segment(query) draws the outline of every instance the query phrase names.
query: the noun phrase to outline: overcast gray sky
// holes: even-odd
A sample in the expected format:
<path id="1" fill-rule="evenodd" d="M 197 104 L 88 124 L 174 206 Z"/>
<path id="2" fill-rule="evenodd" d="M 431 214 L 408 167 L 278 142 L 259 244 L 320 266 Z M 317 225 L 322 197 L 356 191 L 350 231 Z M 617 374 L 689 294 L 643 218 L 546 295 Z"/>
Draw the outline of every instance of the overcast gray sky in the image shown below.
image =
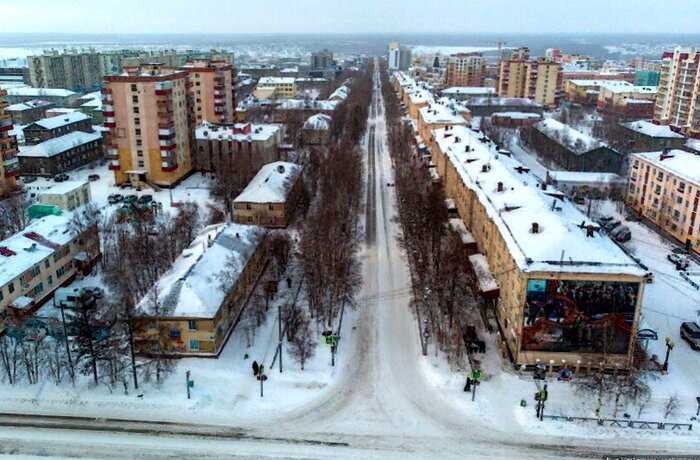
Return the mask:
<path id="1" fill-rule="evenodd" d="M 473 33 L 477 32 L 520 33 L 561 32 L 630 33 L 641 32 L 700 33 L 700 0 L 244 0 L 0 0 L 1 32 L 136 33 L 349 33 L 441 33 Z"/>

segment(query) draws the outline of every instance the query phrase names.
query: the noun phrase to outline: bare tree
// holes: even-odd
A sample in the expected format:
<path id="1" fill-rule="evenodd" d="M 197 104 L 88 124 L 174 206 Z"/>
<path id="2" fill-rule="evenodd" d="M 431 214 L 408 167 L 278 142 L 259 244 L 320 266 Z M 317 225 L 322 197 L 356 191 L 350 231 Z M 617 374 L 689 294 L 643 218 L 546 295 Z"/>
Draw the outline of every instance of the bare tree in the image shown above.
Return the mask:
<path id="1" fill-rule="evenodd" d="M 302 372 L 304 369 L 305 363 L 314 356 L 317 342 L 313 336 L 313 332 L 309 318 L 304 315 L 300 320 L 300 324 L 297 332 L 289 343 L 290 353 L 295 360 L 300 364 Z"/>

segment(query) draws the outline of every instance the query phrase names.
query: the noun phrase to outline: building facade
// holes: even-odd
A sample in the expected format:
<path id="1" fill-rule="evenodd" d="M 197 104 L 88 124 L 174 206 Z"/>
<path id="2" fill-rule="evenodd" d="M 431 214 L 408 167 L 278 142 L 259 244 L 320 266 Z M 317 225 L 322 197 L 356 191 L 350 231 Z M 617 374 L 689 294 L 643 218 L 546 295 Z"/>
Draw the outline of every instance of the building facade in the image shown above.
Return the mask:
<path id="1" fill-rule="evenodd" d="M 620 124 L 627 142 L 625 152 L 641 152 L 660 151 L 668 148 L 677 149 L 683 148 L 686 142 L 686 138 L 682 135 L 673 131 L 668 125 L 658 125 L 646 120 L 639 120 Z"/>
<path id="2" fill-rule="evenodd" d="M 20 173 L 24 175 L 50 177 L 62 173 L 67 173 L 103 157 L 104 153 L 102 135 L 98 132 L 87 133 L 80 131 L 75 131 L 59 137 L 50 139 L 40 143 L 32 145 L 21 146 L 18 155 Z"/>
<path id="3" fill-rule="evenodd" d="M 499 96 L 515 98 L 529 98 L 548 108 L 552 108 L 558 106 L 563 84 L 561 65 L 543 58 L 536 60 L 529 60 L 529 53 L 524 49 L 512 55 L 510 59 L 501 61 L 497 89 Z"/>
<path id="4" fill-rule="evenodd" d="M 6 107 L 6 113 L 10 115 L 14 124 L 26 125 L 45 117 L 46 110 L 53 107 L 53 104 L 47 101 L 41 100 L 32 100 L 22 103 L 14 104 Z"/>
<path id="5" fill-rule="evenodd" d="M 681 150 L 666 149 L 661 151 L 637 153 L 632 156 L 630 163 L 629 181 L 626 204 L 643 217 L 647 218 L 689 250 L 700 253 L 700 222 L 697 217 L 698 208 L 700 201 L 700 156 Z"/>
<path id="6" fill-rule="evenodd" d="M 681 132 L 690 137 L 700 138 L 700 52 L 693 50 L 686 50 L 678 48 L 673 51 L 664 53 L 662 59 L 662 66 L 654 114 L 654 120 L 659 123 L 669 125 L 676 131 Z"/>
<path id="7" fill-rule="evenodd" d="M 192 120 L 196 126 L 206 121 L 214 123 L 233 123 L 235 114 L 235 103 L 234 84 L 235 76 L 233 66 L 223 61 L 196 60 L 186 64 L 182 69 L 188 72 L 188 94 L 192 102 Z"/>
<path id="8" fill-rule="evenodd" d="M 92 51 L 88 52 L 64 53 L 53 51 L 42 55 L 28 56 L 29 73 L 32 86 L 39 88 L 60 88 L 79 91 L 89 91 L 99 89 L 102 82 L 103 75 L 99 54 Z"/>
<path id="9" fill-rule="evenodd" d="M 90 183 L 87 181 L 66 181 L 54 185 L 48 189 L 37 193 L 37 199 L 39 203 L 58 207 L 65 211 L 72 211 L 78 208 L 86 205 L 91 202 Z"/>
<path id="10" fill-rule="evenodd" d="M 103 91 L 103 104 L 104 126 L 109 129 L 107 137 L 107 157 L 111 160 L 110 169 L 114 171 L 116 184 L 131 183 L 171 187 L 186 177 L 192 170 L 190 134 L 191 104 L 188 100 L 189 88 L 188 72 L 174 70 L 158 65 L 127 68 L 127 75 L 106 76 Z"/>
<path id="11" fill-rule="evenodd" d="M 653 116 L 655 100 L 657 95 L 657 86 L 610 86 L 605 84 L 600 87 L 600 91 L 597 102 L 597 110 L 601 113 L 621 119 L 632 120 L 649 119 Z"/>
<path id="12" fill-rule="evenodd" d="M 79 274 L 88 274 L 100 258 L 99 238 L 96 226 L 89 228 L 79 235 L 71 230 L 70 215 L 50 215 L 34 221 L 22 231 L 0 242 L 0 334 L 2 333 L 4 321 L 10 308 L 17 307 L 37 308 L 51 296 L 57 288 L 67 285 Z"/>
<path id="13" fill-rule="evenodd" d="M 18 147 L 16 137 L 10 134 L 13 129 L 13 123 L 11 117 L 4 112 L 7 105 L 4 99 L 6 92 L 0 88 L 0 197 L 4 196 L 7 192 L 15 188 L 16 184 L 16 177 L 19 171 L 19 162 L 17 158 Z"/>
<path id="14" fill-rule="evenodd" d="M 486 69 L 486 59 L 479 53 L 459 53 L 449 57 L 447 62 L 445 78 L 445 87 L 479 87 L 483 86 Z"/>
<path id="15" fill-rule="evenodd" d="M 61 115 L 40 119 L 26 126 L 24 130 L 25 145 L 33 145 L 77 131 L 88 133 L 93 132 L 92 125 L 92 121 L 90 117 L 79 111 L 75 111 Z"/>

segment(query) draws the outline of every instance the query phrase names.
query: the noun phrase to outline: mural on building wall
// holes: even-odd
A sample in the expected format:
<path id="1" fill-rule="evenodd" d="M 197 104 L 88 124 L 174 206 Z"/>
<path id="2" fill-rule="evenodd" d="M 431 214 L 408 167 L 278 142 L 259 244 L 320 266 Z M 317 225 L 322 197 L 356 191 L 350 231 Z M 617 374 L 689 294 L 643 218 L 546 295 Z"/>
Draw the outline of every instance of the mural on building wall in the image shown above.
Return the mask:
<path id="1" fill-rule="evenodd" d="M 601 353 L 623 354 L 627 353 L 639 287 L 638 283 L 567 280 L 542 280 L 532 279 L 528 281 L 522 340 L 522 350 L 527 351 Z"/>

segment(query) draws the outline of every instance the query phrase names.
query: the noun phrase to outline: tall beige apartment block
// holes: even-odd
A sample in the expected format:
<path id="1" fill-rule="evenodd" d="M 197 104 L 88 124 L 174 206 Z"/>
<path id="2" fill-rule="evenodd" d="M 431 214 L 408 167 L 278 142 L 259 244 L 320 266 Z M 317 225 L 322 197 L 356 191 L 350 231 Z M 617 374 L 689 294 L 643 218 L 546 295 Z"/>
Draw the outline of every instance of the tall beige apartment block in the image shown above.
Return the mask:
<path id="1" fill-rule="evenodd" d="M 191 150 L 190 109 L 188 99 L 188 72 L 175 70 L 156 64 L 137 67 L 127 67 L 123 75 L 106 77 L 103 91 L 103 104 L 104 126 L 110 130 L 107 139 L 107 156 L 110 161 L 110 169 L 114 171 L 116 183 L 146 184 L 169 187 L 174 185 L 192 171 Z"/>
<path id="2" fill-rule="evenodd" d="M 445 87 L 479 87 L 483 85 L 486 68 L 486 59 L 479 53 L 459 53 L 449 57 L 447 63 L 445 79 Z"/>
<path id="3" fill-rule="evenodd" d="M 19 170 L 19 164 L 17 156 L 18 149 L 16 137 L 10 134 L 13 128 L 13 124 L 9 114 L 4 113 L 8 103 L 2 97 L 6 95 L 6 91 L 0 89 L 0 198 L 8 191 L 15 187 L 16 183 L 16 176 Z"/>
<path id="4" fill-rule="evenodd" d="M 527 48 L 522 48 L 512 52 L 511 58 L 501 61 L 499 71 L 499 78 L 497 87 L 498 95 L 502 97 L 529 98 L 548 108 L 552 108 L 558 105 L 562 90 L 562 74 L 560 64 L 541 58 L 537 60 L 530 60 Z"/>
<path id="5" fill-rule="evenodd" d="M 674 131 L 678 131 L 690 137 L 700 138 L 700 52 L 696 50 L 689 50 L 677 48 L 673 51 L 664 53 L 662 59 L 662 68 L 654 112 L 654 121 L 660 124 L 669 125 Z"/>
<path id="6" fill-rule="evenodd" d="M 192 105 L 192 122 L 197 126 L 204 122 L 221 123 L 233 123 L 235 114 L 234 71 L 232 64 L 222 61 L 196 60 L 186 64 L 180 70 L 187 71 L 189 83 L 188 91 Z"/>

